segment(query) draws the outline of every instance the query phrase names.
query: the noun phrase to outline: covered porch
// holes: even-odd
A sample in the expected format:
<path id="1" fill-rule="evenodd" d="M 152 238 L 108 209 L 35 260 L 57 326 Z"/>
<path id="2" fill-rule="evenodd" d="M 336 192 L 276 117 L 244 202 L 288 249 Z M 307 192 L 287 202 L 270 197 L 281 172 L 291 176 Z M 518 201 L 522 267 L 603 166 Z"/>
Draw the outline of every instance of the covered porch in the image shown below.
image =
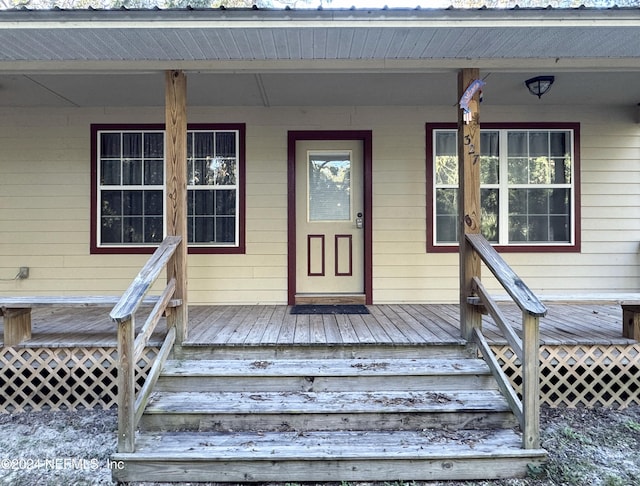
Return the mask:
<path id="1" fill-rule="evenodd" d="M 370 344 L 393 345 L 416 344 L 460 344 L 466 342 L 460 337 L 459 304 L 389 304 L 367 306 L 370 314 L 322 315 L 292 315 L 288 305 L 194 305 L 189 307 L 190 335 L 185 345 L 273 346 L 278 345 L 359 345 Z M 619 304 L 598 302 L 593 303 L 579 302 L 575 303 L 547 303 L 549 313 L 540 319 L 540 344 L 544 346 L 606 345 L 634 345 L 638 342 L 622 335 L 622 312 Z M 71 308 L 67 307 L 39 307 L 32 310 L 32 337 L 19 345 L 25 348 L 50 347 L 115 347 L 117 343 L 116 327 L 110 319 L 106 309 L 98 307 Z M 500 346 L 508 344 L 491 318 L 483 316 L 483 332 L 491 345 Z M 518 335 L 522 333 L 521 312 L 514 304 L 501 302 L 500 306 Z M 161 321 L 150 339 L 149 346 L 160 346 L 167 327 Z M 5 329 L 0 319 L 0 337 Z"/>

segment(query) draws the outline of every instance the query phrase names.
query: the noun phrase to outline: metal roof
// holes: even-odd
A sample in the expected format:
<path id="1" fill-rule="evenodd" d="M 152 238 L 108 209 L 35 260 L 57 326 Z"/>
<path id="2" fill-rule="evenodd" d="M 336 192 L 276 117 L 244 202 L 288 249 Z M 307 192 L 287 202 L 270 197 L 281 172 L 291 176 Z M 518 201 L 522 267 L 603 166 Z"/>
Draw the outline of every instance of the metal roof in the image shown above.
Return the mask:
<path id="1" fill-rule="evenodd" d="M 228 70 L 339 69 L 348 64 L 353 70 L 415 70 L 475 67 L 507 70 L 530 67 L 640 69 L 640 9 L 583 9 L 437 10 L 415 9 L 371 10 L 265 10 L 244 9 L 224 10 L 72 10 L 38 11 L 22 10 L 0 11 L 0 72 L 115 69 L 133 70 L 172 68 L 206 70 Z"/>

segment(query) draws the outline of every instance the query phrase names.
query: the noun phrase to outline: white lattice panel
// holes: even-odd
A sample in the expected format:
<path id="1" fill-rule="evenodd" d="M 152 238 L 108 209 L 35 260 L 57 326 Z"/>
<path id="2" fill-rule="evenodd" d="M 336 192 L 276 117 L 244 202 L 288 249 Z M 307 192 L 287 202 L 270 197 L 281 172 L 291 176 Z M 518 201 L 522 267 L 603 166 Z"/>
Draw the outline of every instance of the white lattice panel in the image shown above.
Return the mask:
<path id="1" fill-rule="evenodd" d="M 116 384 L 116 348 L 102 348 L 98 347 L 86 348 L 22 348 L 6 347 L 0 349 L 0 388 L 4 391 L 0 396 L 0 413 L 47 409 L 52 410 L 60 410 L 91 409 L 95 408 L 110 409 L 116 406 L 117 389 Z M 137 365 L 140 379 L 144 380 L 158 352 L 158 348 L 147 348 L 143 357 Z"/>

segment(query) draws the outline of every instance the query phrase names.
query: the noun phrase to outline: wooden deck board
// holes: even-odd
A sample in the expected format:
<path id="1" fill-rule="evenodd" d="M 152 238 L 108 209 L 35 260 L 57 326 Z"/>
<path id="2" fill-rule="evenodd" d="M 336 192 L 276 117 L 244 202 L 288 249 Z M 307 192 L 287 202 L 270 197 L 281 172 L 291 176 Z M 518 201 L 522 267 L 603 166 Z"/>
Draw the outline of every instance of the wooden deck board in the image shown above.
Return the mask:
<path id="1" fill-rule="evenodd" d="M 370 314 L 360 315 L 291 315 L 286 305 L 245 306 L 241 305 L 191 306 L 189 310 L 190 331 L 189 342 L 205 344 L 254 345 L 265 344 L 337 344 L 354 345 L 382 343 L 395 344 L 430 343 L 438 344 L 460 342 L 458 319 L 458 306 L 454 304 L 390 304 L 369 306 Z M 540 321 L 541 343 L 548 345 L 633 344 L 637 341 L 622 337 L 622 311 L 618 304 L 568 304 L 550 303 L 548 315 Z M 90 307 L 82 308 L 47 308 L 33 308 L 33 336 L 23 345 L 30 347 L 116 347 L 116 326 L 110 321 L 107 309 Z M 503 303 L 499 305 L 517 333 L 521 335 L 521 313 L 515 305 Z M 489 317 L 484 315 L 483 326 L 489 343 L 503 345 L 507 343 Z M 158 345 L 167 327 L 162 322 L 152 337 L 151 345 Z M 144 314 L 136 317 L 137 328 L 144 324 Z M 0 337 L 3 330 L 2 318 L 0 320 Z"/>

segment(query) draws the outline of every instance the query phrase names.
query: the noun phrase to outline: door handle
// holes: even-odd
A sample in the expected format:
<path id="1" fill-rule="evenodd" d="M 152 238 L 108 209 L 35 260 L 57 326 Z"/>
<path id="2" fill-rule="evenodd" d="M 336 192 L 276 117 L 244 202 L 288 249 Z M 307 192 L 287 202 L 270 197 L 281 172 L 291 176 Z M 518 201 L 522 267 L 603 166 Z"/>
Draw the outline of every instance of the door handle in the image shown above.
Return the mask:
<path id="1" fill-rule="evenodd" d="M 358 229 L 362 229 L 363 227 L 363 215 L 360 211 L 358 214 L 357 212 L 356 223 L 356 228 Z"/>

